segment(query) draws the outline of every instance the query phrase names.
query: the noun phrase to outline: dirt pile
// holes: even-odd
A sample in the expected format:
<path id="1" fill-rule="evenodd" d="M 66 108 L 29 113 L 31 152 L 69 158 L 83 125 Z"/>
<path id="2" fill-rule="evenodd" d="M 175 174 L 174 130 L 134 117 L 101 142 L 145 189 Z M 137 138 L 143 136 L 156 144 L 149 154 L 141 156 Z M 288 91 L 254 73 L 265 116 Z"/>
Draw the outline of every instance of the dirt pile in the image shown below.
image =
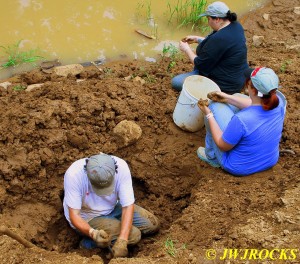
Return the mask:
<path id="1" fill-rule="evenodd" d="M 193 66 L 184 59 L 177 62 L 171 73 L 167 71 L 170 60 L 166 58 L 156 63 L 133 61 L 116 62 L 101 66 L 102 72 L 95 66 L 85 67 L 83 71 L 75 76 L 60 77 L 53 73 L 46 73 L 38 69 L 9 79 L 12 84 L 7 89 L 0 88 L 1 113 L 0 146 L 0 221 L 41 249 L 26 249 L 11 238 L 0 236 L 0 263 L 96 263 L 107 262 L 105 250 L 86 251 L 78 248 L 78 237 L 64 219 L 61 200 L 63 188 L 63 174 L 74 160 L 100 152 L 112 153 L 128 161 L 134 180 L 136 202 L 152 211 L 160 218 L 162 225 L 160 233 L 153 237 L 144 238 L 140 244 L 130 250 L 131 259 L 110 261 L 110 263 L 219 263 L 205 258 L 206 249 L 215 249 L 218 259 L 225 248 L 266 248 L 270 250 L 274 248 L 299 248 L 300 224 L 299 191 L 299 87 L 299 16 L 295 8 L 300 6 L 300 1 L 293 0 L 289 1 L 274 0 L 269 5 L 241 19 L 246 31 L 249 53 L 248 58 L 251 66 L 267 66 L 273 68 L 280 78 L 282 89 L 288 100 L 287 112 L 281 144 L 282 153 L 279 162 L 273 169 L 244 178 L 235 178 L 219 169 L 213 168 L 199 160 L 196 155 L 197 146 L 204 145 L 205 130 L 190 133 L 182 131 L 173 123 L 172 114 L 179 94 L 170 88 L 171 75 L 191 70 Z M 123 146 L 113 130 L 123 119 L 135 122 L 142 131 L 134 144 Z M 14 88 L 40 83 L 44 85 L 30 91 L 18 91 Z M 253 36 L 261 36 L 261 44 L 253 44 Z M 296 258 L 300 262 L 300 250 Z"/>

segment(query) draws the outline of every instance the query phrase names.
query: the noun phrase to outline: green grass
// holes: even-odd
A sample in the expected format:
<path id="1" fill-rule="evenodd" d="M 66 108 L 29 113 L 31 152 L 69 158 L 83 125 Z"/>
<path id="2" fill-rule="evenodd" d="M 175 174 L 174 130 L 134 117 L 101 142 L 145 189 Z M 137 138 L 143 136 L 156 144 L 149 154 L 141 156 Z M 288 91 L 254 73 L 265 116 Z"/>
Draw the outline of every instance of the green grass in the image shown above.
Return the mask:
<path id="1" fill-rule="evenodd" d="M 142 19 L 146 18 L 147 21 L 151 20 L 152 18 L 151 4 L 151 0 L 145 3 L 145 1 L 138 3 L 135 14 L 138 19 Z"/>
<path id="2" fill-rule="evenodd" d="M 36 66 L 36 64 L 35 63 L 44 58 L 41 56 L 37 55 L 37 49 L 31 49 L 27 51 L 21 51 L 20 49 L 20 45 L 22 40 L 20 40 L 16 43 L 8 46 L 0 46 L 0 47 L 4 53 L 7 57 L 6 62 L 2 63 L 1 66 L 2 70 L 4 68 L 14 67 L 19 65 L 28 63 L 34 65 L 32 66 Z"/>
<path id="3" fill-rule="evenodd" d="M 149 0 L 138 4 L 137 6 L 135 15 L 139 23 L 146 24 L 148 28 L 150 28 L 149 36 L 150 36 L 154 39 L 158 39 L 158 24 L 157 24 L 154 16 L 152 10 L 152 4 L 151 0 Z"/>
<path id="4" fill-rule="evenodd" d="M 170 23 L 174 23 L 174 20 L 178 26 L 179 27 L 177 28 L 190 26 L 192 30 L 202 30 L 203 32 L 202 20 L 203 19 L 199 18 L 199 14 L 203 13 L 205 9 L 207 4 L 207 0 L 177 0 L 177 4 L 173 7 L 168 1 L 168 14 L 167 14 L 169 18 L 168 21 Z"/>
<path id="5" fill-rule="evenodd" d="M 288 65 L 290 65 L 292 63 L 291 60 L 287 60 L 283 62 L 280 67 L 280 71 L 283 73 L 286 72 L 286 71 L 288 67 Z"/>
<path id="6" fill-rule="evenodd" d="M 22 91 L 26 89 L 28 87 L 21 85 L 17 85 L 13 87 L 13 90 L 16 91 Z"/>
<path id="7" fill-rule="evenodd" d="M 175 244 L 173 240 L 168 238 L 167 239 L 165 242 L 165 249 L 168 254 L 173 257 L 175 257 L 177 252 L 176 251 Z"/>
<path id="8" fill-rule="evenodd" d="M 176 25 L 177 28 L 186 27 L 191 27 L 191 31 L 195 30 L 199 30 L 202 32 L 207 32 L 209 28 L 208 26 L 205 26 L 203 22 L 207 17 L 199 18 L 199 14 L 203 13 L 207 5 L 207 0 L 177 0 L 177 2 L 175 5 L 170 3 L 171 2 L 166 2 L 166 6 L 165 16 L 169 25 Z M 135 13 L 138 23 L 148 24 L 146 25 L 151 28 L 151 36 L 158 40 L 158 25 L 152 11 L 151 0 L 148 0 L 138 4 Z"/>
<path id="9" fill-rule="evenodd" d="M 170 61 L 168 65 L 168 71 L 169 71 L 176 65 L 176 61 L 181 58 L 181 53 L 180 53 L 178 48 L 172 44 L 170 43 L 167 47 L 165 43 L 162 52 L 162 56 L 165 57 L 169 57 L 170 59 Z"/>

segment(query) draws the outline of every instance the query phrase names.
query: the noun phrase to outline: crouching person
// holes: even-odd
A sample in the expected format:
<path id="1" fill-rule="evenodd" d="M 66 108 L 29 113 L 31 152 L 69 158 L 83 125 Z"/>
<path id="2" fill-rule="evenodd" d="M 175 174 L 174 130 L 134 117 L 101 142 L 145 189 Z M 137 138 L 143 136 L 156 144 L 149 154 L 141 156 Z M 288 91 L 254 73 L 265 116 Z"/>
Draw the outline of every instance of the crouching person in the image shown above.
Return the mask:
<path id="1" fill-rule="evenodd" d="M 142 233 L 146 235 L 155 233 L 159 228 L 159 221 L 152 213 L 134 204 L 134 194 L 131 175 L 128 165 L 124 160 L 114 156 L 101 153 L 100 154 L 77 160 L 67 170 L 64 177 L 64 214 L 71 227 L 81 234 L 83 238 L 80 243 L 80 247 L 90 249 L 98 247 L 102 248 L 111 247 L 113 257 L 126 257 L 128 254 L 127 246 L 136 244 L 140 241 Z"/>

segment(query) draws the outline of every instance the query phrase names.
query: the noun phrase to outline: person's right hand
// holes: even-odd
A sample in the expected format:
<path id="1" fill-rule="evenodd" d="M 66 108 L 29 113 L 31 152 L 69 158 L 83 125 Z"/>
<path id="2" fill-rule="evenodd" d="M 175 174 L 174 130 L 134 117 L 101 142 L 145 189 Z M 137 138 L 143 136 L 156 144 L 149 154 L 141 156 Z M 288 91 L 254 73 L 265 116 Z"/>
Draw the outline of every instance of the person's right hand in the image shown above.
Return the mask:
<path id="1" fill-rule="evenodd" d="M 184 52 L 186 53 L 188 50 L 192 50 L 191 49 L 188 43 L 186 42 L 180 41 L 179 44 L 179 49 Z"/>
<path id="2" fill-rule="evenodd" d="M 106 248 L 111 245 L 111 236 L 104 231 L 105 230 L 100 230 L 92 229 L 90 232 L 90 234 L 91 238 L 95 241 L 98 247 L 102 248 Z"/>
<path id="3" fill-rule="evenodd" d="M 203 113 L 205 115 L 206 115 L 211 112 L 211 111 L 208 106 L 209 104 L 207 99 L 199 99 L 199 100 L 197 104 L 199 108 Z"/>

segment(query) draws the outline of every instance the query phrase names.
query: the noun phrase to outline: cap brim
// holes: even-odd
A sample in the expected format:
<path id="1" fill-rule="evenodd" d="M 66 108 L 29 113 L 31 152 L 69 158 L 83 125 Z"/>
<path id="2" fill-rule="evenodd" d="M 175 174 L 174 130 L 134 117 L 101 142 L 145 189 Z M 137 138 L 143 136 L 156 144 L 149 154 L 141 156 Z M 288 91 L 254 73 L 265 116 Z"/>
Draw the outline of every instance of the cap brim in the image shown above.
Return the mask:
<path id="1" fill-rule="evenodd" d="M 92 186 L 93 191 L 99 196 L 107 196 L 112 194 L 114 190 L 115 182 L 115 178 L 113 178 L 113 180 L 110 186 L 103 188 L 98 188 L 91 184 Z"/>
<path id="2" fill-rule="evenodd" d="M 244 71 L 244 76 L 249 79 L 250 79 L 252 73 L 254 69 L 253 68 L 249 68 Z"/>
<path id="3" fill-rule="evenodd" d="M 198 16 L 200 18 L 205 16 L 209 16 L 205 13 L 203 13 Z"/>

